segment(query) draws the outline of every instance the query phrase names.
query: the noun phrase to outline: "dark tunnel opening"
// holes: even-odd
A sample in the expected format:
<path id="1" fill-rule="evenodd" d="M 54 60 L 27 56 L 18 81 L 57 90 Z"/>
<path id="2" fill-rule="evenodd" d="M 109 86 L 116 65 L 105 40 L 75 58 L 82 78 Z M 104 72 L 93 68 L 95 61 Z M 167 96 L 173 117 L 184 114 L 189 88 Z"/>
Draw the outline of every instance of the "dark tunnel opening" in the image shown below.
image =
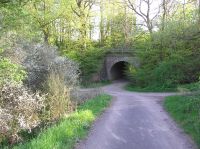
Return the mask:
<path id="1" fill-rule="evenodd" d="M 122 61 L 121 61 L 117 63 L 112 66 L 111 70 L 110 74 L 111 72 L 111 76 L 112 80 L 118 80 L 127 79 L 126 75 L 125 71 L 126 72 L 128 66 L 128 62 Z"/>

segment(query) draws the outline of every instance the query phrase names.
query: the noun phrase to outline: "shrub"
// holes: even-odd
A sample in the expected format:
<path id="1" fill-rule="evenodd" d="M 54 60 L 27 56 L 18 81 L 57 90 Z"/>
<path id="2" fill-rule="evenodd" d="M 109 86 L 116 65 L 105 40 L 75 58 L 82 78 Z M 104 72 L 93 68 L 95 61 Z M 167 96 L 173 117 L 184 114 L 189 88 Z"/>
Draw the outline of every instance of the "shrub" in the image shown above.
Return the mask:
<path id="1" fill-rule="evenodd" d="M 53 62 L 49 65 L 49 71 L 48 76 L 52 74 L 58 74 L 64 83 L 64 85 L 71 89 L 71 90 L 75 88 L 79 85 L 79 68 L 77 64 L 73 61 L 68 58 L 60 57 L 56 57 Z"/>
<path id="2" fill-rule="evenodd" d="M 40 96 L 39 93 L 32 94 L 28 89 L 21 85 L 12 83 L 8 82 L 10 83 L 4 83 L 0 88 L 0 142 L 4 140 L 5 138 L 9 138 L 10 143 L 12 144 L 19 140 L 20 138 L 17 134 L 22 130 L 27 130 L 31 131 L 31 129 L 39 125 L 40 121 L 40 113 L 44 106 L 45 96 Z"/>
<path id="3" fill-rule="evenodd" d="M 70 52 L 66 54 L 68 56 L 77 62 L 78 62 L 80 67 L 82 80 L 92 81 L 92 75 L 96 73 L 101 69 L 102 69 L 102 65 L 104 61 L 103 59 L 107 51 L 105 49 L 97 48 L 91 48 L 91 47 L 83 51 L 75 51 L 75 50 Z"/>
<path id="4" fill-rule="evenodd" d="M 47 110 L 49 114 L 48 115 L 48 120 L 53 121 L 58 120 L 64 116 L 65 115 L 74 110 L 74 106 L 72 93 L 76 92 L 77 91 L 77 87 L 79 84 L 79 72 L 78 65 L 72 61 L 67 58 L 57 56 L 57 57 L 54 58 L 53 62 L 50 63 L 48 67 L 48 73 L 46 81 L 44 88 L 48 94 L 48 97 L 46 101 Z"/>
<path id="5" fill-rule="evenodd" d="M 141 67 L 135 72 L 133 72 L 129 70 L 128 74 L 130 79 L 132 83 L 140 87 L 145 88 L 151 86 L 151 87 L 168 88 L 173 88 L 177 86 L 179 84 L 183 84 L 195 82 L 198 80 L 199 72 L 199 61 L 197 64 L 196 60 L 191 60 L 186 57 L 180 56 L 176 54 L 173 54 L 164 60 L 159 62 L 151 62 L 153 61 L 143 63 Z"/>
<path id="6" fill-rule="evenodd" d="M 48 120 L 57 120 L 61 118 L 66 114 L 74 110 L 74 108 L 73 104 L 70 99 L 71 95 L 70 94 L 72 89 L 74 89 L 70 87 L 65 85 L 64 76 L 58 73 L 52 72 L 48 77 L 47 81 L 47 85 L 48 97 L 46 101 L 47 110 L 49 114 L 48 116 Z"/>
<path id="7" fill-rule="evenodd" d="M 23 64 L 27 70 L 29 75 L 28 74 L 28 79 L 27 81 L 29 85 L 30 86 L 34 88 L 42 87 L 43 83 L 47 80 L 48 74 L 53 71 L 60 73 L 62 73 L 64 77 L 64 81 L 69 84 L 72 85 L 78 84 L 78 66 L 73 62 L 67 58 L 59 57 L 55 47 L 53 47 L 45 45 L 33 45 L 33 48 L 29 47 L 28 46 L 28 51 L 26 48 L 26 57 L 23 62 Z"/>
<path id="8" fill-rule="evenodd" d="M 136 82 L 136 78 L 137 70 L 134 66 L 130 65 L 127 66 L 127 68 L 129 69 L 125 70 L 125 72 L 128 78 L 131 82 L 133 84 L 137 83 Z"/>
<path id="9" fill-rule="evenodd" d="M 43 124 L 46 125 L 46 121 L 54 121 L 59 120 L 66 114 L 74 109 L 73 103 L 71 101 L 71 92 L 75 92 L 75 90 L 79 83 L 79 72 L 78 65 L 68 58 L 60 57 L 57 52 L 55 47 L 39 44 L 21 43 L 23 44 L 16 44 L 16 47 L 13 47 L 12 50 L 7 50 L 3 55 L 10 58 L 0 59 L 0 81 L 4 81 L 0 86 L 0 142 L 8 139 L 12 145 L 22 137 L 21 135 L 21 131 L 30 131 L 34 128 Z M 22 81 L 26 75 L 25 71 L 20 67 L 20 63 L 27 72 L 27 79 L 23 82 L 36 92 L 34 95 L 29 89 L 22 85 Z M 40 96 L 36 91 L 42 88 L 42 91 L 46 91 L 47 95 Z M 19 64 L 13 64 L 10 59 Z"/>
<path id="10" fill-rule="evenodd" d="M 59 54 L 56 47 L 53 47 L 49 45 L 32 43 L 19 41 L 20 42 L 15 44 L 17 45 L 11 49 L 13 50 L 7 50 L 8 55 L 10 56 L 23 66 L 27 72 L 27 78 L 25 82 L 28 86 L 35 90 L 42 89 L 43 85 L 47 79 L 49 74 L 53 71 L 61 73 L 64 77 L 65 82 L 67 86 L 71 86 L 78 85 L 79 81 L 78 82 L 79 74 L 79 69 L 77 64 L 68 58 L 59 56 Z"/>
<path id="11" fill-rule="evenodd" d="M 136 71 L 130 70 L 128 70 L 127 75 L 128 73 L 128 77 L 130 80 L 132 85 L 142 87 L 142 88 L 147 86 L 151 84 L 150 83 L 152 79 L 152 70 L 151 70 L 147 68 L 140 68 L 138 69 L 136 70 L 138 71 L 134 70 Z"/>
<path id="12" fill-rule="evenodd" d="M 184 62 L 176 60 L 179 58 L 172 58 L 172 60 L 164 61 L 157 66 L 153 71 L 153 75 L 155 78 L 154 82 L 155 82 L 159 85 L 164 85 L 168 87 L 170 87 L 180 83 L 183 80 L 184 76 L 182 63 Z"/>

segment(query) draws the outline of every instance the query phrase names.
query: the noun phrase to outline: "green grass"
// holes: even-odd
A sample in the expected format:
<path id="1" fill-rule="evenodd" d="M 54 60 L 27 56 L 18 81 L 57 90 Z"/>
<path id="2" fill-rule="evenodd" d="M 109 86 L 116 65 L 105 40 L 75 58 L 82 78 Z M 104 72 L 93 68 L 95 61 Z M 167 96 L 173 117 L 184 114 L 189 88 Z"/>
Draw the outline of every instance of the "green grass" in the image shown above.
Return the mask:
<path id="1" fill-rule="evenodd" d="M 195 83 L 187 84 L 177 86 L 179 87 L 177 88 L 181 88 L 186 89 L 190 91 L 196 91 L 200 90 L 200 83 L 198 82 Z"/>
<path id="2" fill-rule="evenodd" d="M 131 84 L 128 84 L 123 88 L 128 91 L 143 92 L 173 92 L 177 91 L 176 88 L 177 87 L 171 88 L 162 87 L 152 86 L 144 87 L 144 88 L 137 86 L 135 86 Z"/>
<path id="3" fill-rule="evenodd" d="M 189 134 L 197 144 L 200 149 L 200 93 L 199 95 L 185 96 L 174 96 L 166 97 L 166 99 L 164 103 L 165 108 L 175 120 L 185 131 L 185 132 Z"/>
<path id="4" fill-rule="evenodd" d="M 23 144 L 13 147 L 15 149 L 72 149 L 77 142 L 87 136 L 90 127 L 92 123 L 105 109 L 109 104 L 111 100 L 111 96 L 107 95 L 101 95 L 91 100 L 86 101 L 85 103 L 79 106 L 77 112 L 76 112 L 72 114 L 68 117 L 64 119 L 58 124 L 45 130 L 42 132 L 35 138 Z"/>
<path id="5" fill-rule="evenodd" d="M 85 83 L 80 87 L 85 88 L 97 88 L 105 86 L 111 84 L 111 81 L 100 81 L 102 82 L 90 83 L 92 82 L 88 83 Z"/>
<path id="6" fill-rule="evenodd" d="M 174 86 L 175 87 L 168 88 L 164 86 L 163 87 L 161 86 L 149 86 L 142 88 L 137 86 L 131 85 L 133 84 L 128 84 L 125 86 L 125 90 L 131 91 L 142 92 L 169 92 L 184 91 L 196 91 L 200 90 L 200 86 L 199 82 L 195 82 L 197 83 L 186 84 Z"/>

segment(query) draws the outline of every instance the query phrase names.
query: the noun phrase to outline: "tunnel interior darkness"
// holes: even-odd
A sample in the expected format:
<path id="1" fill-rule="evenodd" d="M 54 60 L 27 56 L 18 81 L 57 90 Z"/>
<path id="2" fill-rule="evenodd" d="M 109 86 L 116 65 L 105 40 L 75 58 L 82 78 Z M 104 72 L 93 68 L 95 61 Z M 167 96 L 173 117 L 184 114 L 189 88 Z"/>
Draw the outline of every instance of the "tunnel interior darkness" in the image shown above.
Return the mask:
<path id="1" fill-rule="evenodd" d="M 128 62 L 123 61 L 119 61 L 121 62 L 118 62 L 112 66 L 111 70 L 110 74 L 111 72 L 111 76 L 112 80 L 126 79 L 126 75 L 125 72 L 128 66 Z"/>

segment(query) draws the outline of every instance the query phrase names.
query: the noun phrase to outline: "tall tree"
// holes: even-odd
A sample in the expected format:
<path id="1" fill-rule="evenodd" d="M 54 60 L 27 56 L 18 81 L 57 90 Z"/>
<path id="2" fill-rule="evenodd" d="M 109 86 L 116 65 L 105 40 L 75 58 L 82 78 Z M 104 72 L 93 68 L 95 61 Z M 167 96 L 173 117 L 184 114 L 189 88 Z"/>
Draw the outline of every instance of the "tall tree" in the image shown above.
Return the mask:
<path id="1" fill-rule="evenodd" d="M 63 0 L 56 1 L 52 0 L 41 0 L 37 1 L 30 1 L 26 6 L 32 16 L 35 20 L 35 21 L 38 25 L 40 30 L 42 31 L 43 35 L 44 42 L 49 43 L 49 38 L 51 34 L 52 23 L 53 23 L 57 20 L 63 15 L 64 9 Z"/>
<path id="2" fill-rule="evenodd" d="M 127 7 L 127 5 L 122 1 L 124 0 L 111 0 L 107 1 L 105 0 L 101 0 L 100 3 L 100 22 L 99 26 L 100 30 L 100 41 L 101 45 L 105 45 L 108 46 L 110 45 L 116 47 L 127 46 L 129 45 L 133 34 L 133 30 L 134 26 L 133 25 L 135 22 L 135 16 L 133 11 Z"/>
<path id="3" fill-rule="evenodd" d="M 89 26 L 89 20 L 91 12 L 92 6 L 94 5 L 95 1 L 96 0 L 76 0 L 76 5 L 71 7 L 76 16 L 78 17 L 80 25 L 79 29 L 80 35 L 80 40 L 84 41 L 83 42 L 84 48 L 85 49 L 87 48 L 87 44 L 88 32 L 87 33 Z"/>

